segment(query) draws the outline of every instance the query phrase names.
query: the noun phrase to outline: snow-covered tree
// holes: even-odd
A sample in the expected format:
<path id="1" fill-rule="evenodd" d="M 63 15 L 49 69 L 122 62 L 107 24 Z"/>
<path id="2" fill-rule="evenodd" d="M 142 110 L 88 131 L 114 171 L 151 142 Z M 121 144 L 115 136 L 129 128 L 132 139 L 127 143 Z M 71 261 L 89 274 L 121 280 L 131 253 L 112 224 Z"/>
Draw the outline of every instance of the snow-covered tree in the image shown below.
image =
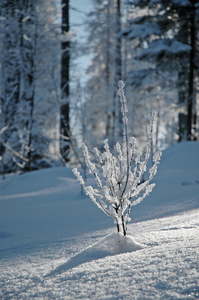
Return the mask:
<path id="1" fill-rule="evenodd" d="M 121 110 L 123 118 L 123 142 L 117 142 L 115 146 L 115 154 L 110 151 L 110 150 L 107 138 L 104 142 L 104 152 L 99 151 L 97 148 L 94 148 L 95 157 L 97 162 L 95 163 L 91 161 L 91 156 L 86 145 L 83 145 L 85 159 L 90 173 L 94 175 L 98 187 L 86 186 L 86 185 L 82 177 L 76 168 L 73 171 L 79 181 L 87 194 L 91 199 L 103 212 L 114 220 L 116 224 L 118 232 L 122 232 L 126 237 L 127 231 L 127 226 L 130 219 L 130 212 L 132 207 L 140 203 L 152 190 L 155 184 L 151 182 L 157 170 L 157 165 L 159 162 L 161 156 L 161 152 L 156 152 L 152 157 L 153 162 L 148 171 L 148 178 L 143 180 L 143 175 L 146 174 L 147 166 L 151 153 L 153 126 L 153 115 L 151 120 L 148 139 L 148 143 L 146 147 L 145 153 L 141 153 L 136 150 L 136 138 L 128 136 L 128 126 L 126 98 L 124 92 L 124 85 L 123 81 L 119 81 L 118 86 L 119 84 L 118 96 L 121 102 Z"/>
<path id="2" fill-rule="evenodd" d="M 3 168 L 5 172 L 15 171 L 20 169 L 28 170 L 51 166 L 47 155 L 51 139 L 50 128 L 55 129 L 56 112 L 54 111 L 55 103 L 54 98 L 57 91 L 54 84 L 53 75 L 57 73 L 57 68 L 59 61 L 58 34 L 57 25 L 55 20 L 56 8 L 54 0 L 51 1 L 51 5 L 45 1 L 40 2 L 29 0 L 27 1 L 18 0 L 14 1 L 4 1 L 0 4 L 2 27 L 2 38 L 3 42 L 1 60 L 1 106 L 0 110 L 1 124 L 1 129 L 6 128 L 1 136 L 1 152 L 2 160 L 1 169 Z M 54 19 L 51 17 L 54 13 Z"/>
<path id="3" fill-rule="evenodd" d="M 179 128 L 178 132 L 179 136 L 179 140 L 186 139 L 194 139 L 193 127 L 195 127 L 196 102 L 197 92 L 196 88 L 197 70 L 197 59 L 198 55 L 197 46 L 197 31 L 199 10 L 198 9 L 197 1 L 193 0 L 189 1 L 150 1 L 152 0 L 142 1 L 137 0 L 133 1 L 129 1 L 129 5 L 139 14 L 136 16 L 134 15 L 129 22 L 129 26 L 123 32 L 130 40 L 134 41 L 136 48 L 136 53 L 138 61 L 146 62 L 152 64 L 145 68 L 138 68 L 137 75 L 139 86 L 144 82 L 147 83 L 150 79 L 154 78 L 153 83 L 153 90 L 158 86 L 165 90 L 165 79 L 169 86 L 169 90 L 177 91 L 176 99 L 178 96 Z M 137 81 L 134 73 L 130 72 L 128 80 L 133 83 Z"/>
<path id="4" fill-rule="evenodd" d="M 88 71 L 89 78 L 87 86 L 90 97 L 90 119 L 92 139 L 94 141 L 99 145 L 105 137 L 109 138 L 111 144 L 118 135 L 121 135 L 121 119 L 120 110 L 116 103 L 117 85 L 118 80 L 122 79 L 122 60 L 123 55 L 122 48 L 122 39 L 119 33 L 121 31 L 122 23 L 122 6 L 121 1 L 111 0 L 105 1 L 93 0 L 93 10 L 88 15 L 87 24 L 89 35 L 88 40 L 89 48 L 93 56 Z"/>
<path id="5" fill-rule="evenodd" d="M 9 153 L 13 153 L 11 159 L 23 168 L 27 163 L 31 161 L 31 154 L 32 150 L 30 146 L 32 133 L 31 132 L 32 114 L 34 98 L 34 89 L 33 68 L 34 70 L 33 44 L 29 35 L 30 31 L 34 31 L 32 27 L 33 23 L 33 13 L 31 1 L 27 1 L 26 5 L 23 8 L 23 3 L 19 1 L 5 1 L 1 7 L 4 19 L 4 32 L 3 41 L 4 41 L 2 68 L 2 105 L 1 116 L 3 120 L 3 126 L 9 126 L 8 127 L 4 134 L 4 140 L 2 141 L 5 151 L 4 160 L 5 160 L 4 164 L 9 170 Z M 19 115 L 23 115 L 22 119 Z M 6 159 L 6 151 L 8 155 Z M 23 118 L 25 114 L 27 117 Z"/>

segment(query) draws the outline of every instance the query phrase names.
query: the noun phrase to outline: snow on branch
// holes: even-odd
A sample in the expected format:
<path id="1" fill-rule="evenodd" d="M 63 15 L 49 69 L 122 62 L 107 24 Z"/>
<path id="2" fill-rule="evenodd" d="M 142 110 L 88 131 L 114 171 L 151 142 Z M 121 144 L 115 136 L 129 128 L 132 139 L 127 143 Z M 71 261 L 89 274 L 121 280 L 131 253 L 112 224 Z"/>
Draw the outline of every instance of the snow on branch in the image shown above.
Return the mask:
<path id="1" fill-rule="evenodd" d="M 128 136 L 128 123 L 127 112 L 128 112 L 124 90 L 125 85 L 123 81 L 119 81 L 118 84 L 119 87 L 118 94 L 121 104 L 121 109 L 123 117 L 123 139 L 122 143 L 116 142 L 114 154 L 111 152 L 107 138 L 104 142 L 104 151 L 100 152 L 97 148 L 94 148 L 94 154 L 98 164 L 92 163 L 89 151 L 86 145 L 83 143 L 83 151 L 86 163 L 91 174 L 93 174 L 97 184 L 97 188 L 93 188 L 92 186 L 87 186 L 77 169 L 73 169 L 73 172 L 84 189 L 86 193 L 91 199 L 101 210 L 115 221 L 118 232 L 122 232 L 126 236 L 128 223 L 130 220 L 129 214 L 130 216 L 131 207 L 140 203 L 152 190 L 155 184 L 151 182 L 157 171 L 157 167 L 162 153 L 158 151 L 153 155 L 152 164 L 147 173 L 147 164 L 151 155 L 151 149 L 154 119 L 155 113 L 152 114 L 149 129 L 148 140 L 146 148 L 144 153 L 138 152 L 136 148 L 136 138 Z"/>

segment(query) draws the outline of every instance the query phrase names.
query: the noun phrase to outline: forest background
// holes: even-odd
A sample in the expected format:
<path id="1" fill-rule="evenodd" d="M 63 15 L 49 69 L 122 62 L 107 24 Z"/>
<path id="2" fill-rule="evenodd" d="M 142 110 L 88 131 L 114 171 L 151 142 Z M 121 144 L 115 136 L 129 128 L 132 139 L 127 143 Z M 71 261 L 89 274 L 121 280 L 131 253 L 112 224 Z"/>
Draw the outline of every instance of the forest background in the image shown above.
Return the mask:
<path id="1" fill-rule="evenodd" d="M 198 140 L 199 102 L 198 97 L 199 79 L 199 4 L 197 0 L 171 0 L 167 1 L 153 0 L 86 0 L 86 10 L 76 5 L 77 1 L 37 0 L 2 0 L 0 6 L 0 173 L 4 174 L 18 171 L 22 172 L 49 167 L 64 165 L 84 165 L 81 147 L 83 141 L 90 147 L 96 146 L 101 150 L 104 138 L 108 138 L 111 146 L 117 141 L 122 139 L 122 118 L 117 93 L 119 79 L 125 81 L 129 113 L 129 134 L 136 137 L 139 147 L 142 148 L 147 138 L 147 125 L 152 111 L 156 111 L 156 116 L 153 141 L 153 152 L 164 149 L 177 142 Z M 82 16 L 80 24 L 75 17 L 75 12 Z M 80 38 L 84 26 L 84 36 Z M 82 70 L 86 65 L 86 73 Z"/>

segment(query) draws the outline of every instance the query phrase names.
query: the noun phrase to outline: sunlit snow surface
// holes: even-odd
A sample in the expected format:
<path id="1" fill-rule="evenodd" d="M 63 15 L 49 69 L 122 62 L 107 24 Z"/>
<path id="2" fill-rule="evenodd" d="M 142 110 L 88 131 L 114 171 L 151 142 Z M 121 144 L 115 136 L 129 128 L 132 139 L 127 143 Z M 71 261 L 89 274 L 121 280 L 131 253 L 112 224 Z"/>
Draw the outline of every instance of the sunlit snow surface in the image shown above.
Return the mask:
<path id="1" fill-rule="evenodd" d="M 112 221 L 100 212 L 89 199 L 80 196 L 80 189 L 69 169 L 64 169 L 45 170 L 17 176 L 8 177 L 0 182 L 0 299 L 114 299 L 199 299 L 199 144 L 192 142 L 177 145 L 164 152 L 155 180 L 156 186 L 150 196 L 134 209 L 132 217 L 136 222 L 129 225 L 128 235 L 133 237 L 133 245 L 142 244 L 141 247 L 128 249 L 127 253 L 118 254 L 117 247 L 113 245 L 117 240 Z"/>

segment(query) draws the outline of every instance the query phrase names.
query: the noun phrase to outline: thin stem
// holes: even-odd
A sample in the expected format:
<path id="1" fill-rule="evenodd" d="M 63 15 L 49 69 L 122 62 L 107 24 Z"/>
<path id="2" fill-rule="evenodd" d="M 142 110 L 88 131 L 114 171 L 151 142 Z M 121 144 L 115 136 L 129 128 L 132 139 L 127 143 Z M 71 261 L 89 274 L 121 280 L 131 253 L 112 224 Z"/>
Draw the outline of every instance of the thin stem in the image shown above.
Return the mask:
<path id="1" fill-rule="evenodd" d="M 128 112 L 126 105 L 126 100 L 124 92 L 124 83 L 122 82 L 120 82 L 118 83 L 119 87 L 119 93 L 120 99 L 122 106 L 121 110 L 123 115 L 123 136 L 124 140 L 123 141 L 123 148 L 126 147 L 126 171 L 127 169 L 126 176 L 126 180 L 125 185 L 123 191 L 121 195 L 121 200 L 126 190 L 128 182 L 129 176 L 129 169 L 130 171 L 129 162 L 129 152 L 128 145 L 129 147 L 128 138 L 128 128 L 127 124 L 128 120 L 127 115 L 127 110 Z"/>
<path id="2" fill-rule="evenodd" d="M 126 231 L 124 219 L 124 216 L 122 214 L 122 221 L 123 233 L 125 237 L 126 235 Z"/>

